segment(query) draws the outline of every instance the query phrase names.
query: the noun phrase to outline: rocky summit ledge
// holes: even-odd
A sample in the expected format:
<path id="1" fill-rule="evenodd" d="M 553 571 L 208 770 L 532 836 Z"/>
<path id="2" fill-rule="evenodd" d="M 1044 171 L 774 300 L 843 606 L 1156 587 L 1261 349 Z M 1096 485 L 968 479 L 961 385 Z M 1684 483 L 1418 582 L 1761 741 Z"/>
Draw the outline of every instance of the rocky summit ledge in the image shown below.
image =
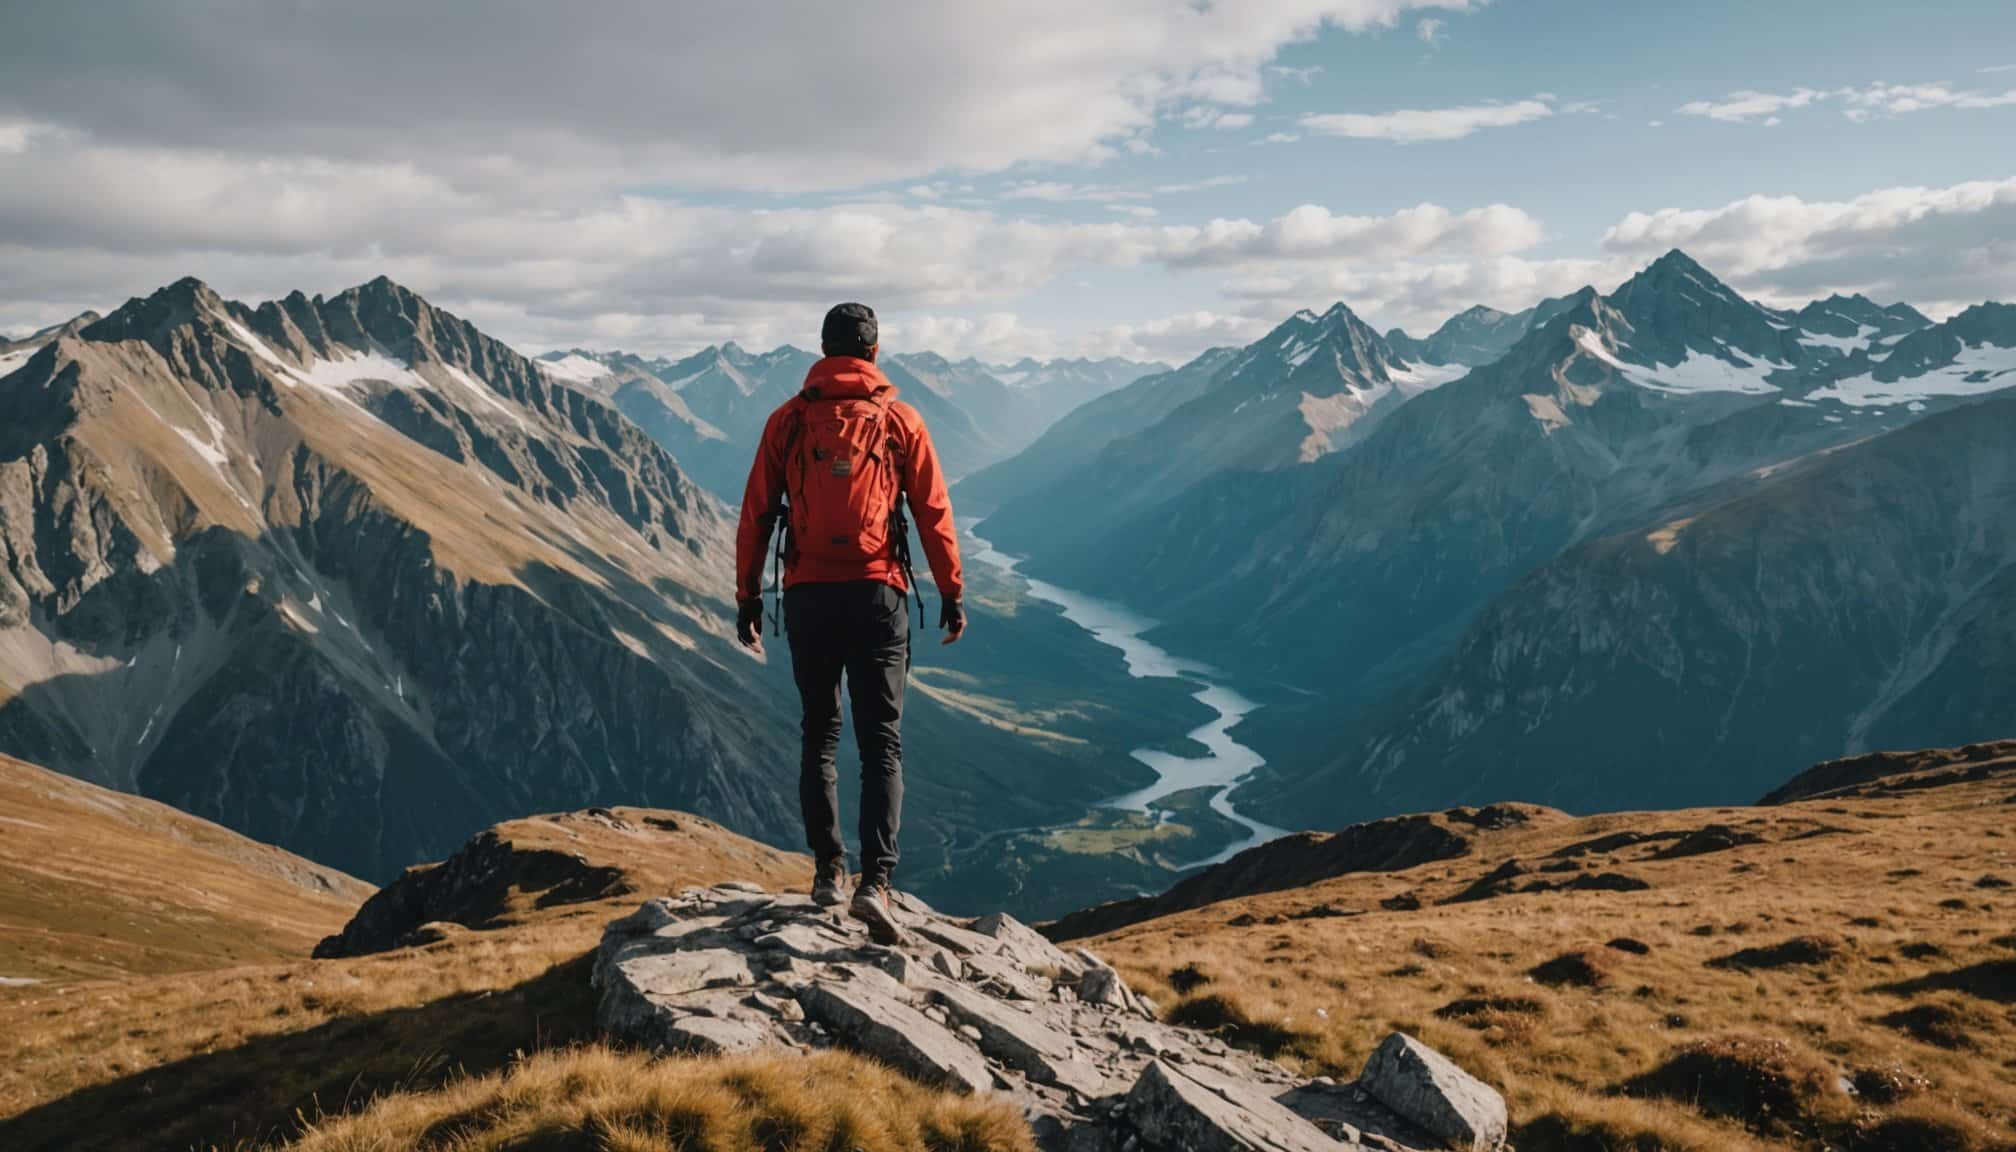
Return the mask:
<path id="1" fill-rule="evenodd" d="M 874 1057 L 922 1081 L 960 1092 L 1005 1094 L 1023 1109 L 1042 1148 L 1058 1152 L 1300 1152 L 1359 1148 L 1411 1152 L 1450 1147 L 1485 1152 L 1504 1146 L 1507 1116 L 1501 1095 L 1409 1036 L 1389 1035 L 1354 1085 L 1306 1079 L 1203 1033 L 1162 1023 L 1152 1003 L 1134 994 L 1117 972 L 1083 948 L 1066 952 L 1005 914 L 967 920 L 942 916 L 907 894 L 896 898 L 908 939 L 894 948 L 874 945 L 859 924 L 800 895 L 768 893 L 753 884 L 731 883 L 652 900 L 606 928 L 594 969 L 600 1027 L 617 1039 L 658 1049 L 720 1053 L 843 1048 Z"/>

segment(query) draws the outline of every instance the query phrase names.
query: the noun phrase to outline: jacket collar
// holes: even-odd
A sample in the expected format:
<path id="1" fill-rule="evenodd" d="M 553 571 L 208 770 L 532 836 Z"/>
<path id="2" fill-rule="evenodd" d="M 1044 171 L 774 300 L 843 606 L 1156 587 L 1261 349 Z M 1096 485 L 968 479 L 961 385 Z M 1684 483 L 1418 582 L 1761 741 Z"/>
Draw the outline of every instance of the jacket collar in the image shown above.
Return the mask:
<path id="1" fill-rule="evenodd" d="M 846 356 L 828 356 L 817 361 L 808 372 L 803 388 L 808 395 L 816 391 L 818 398 L 833 399 L 870 398 L 884 402 L 894 399 L 898 390 L 887 379 L 873 362 Z"/>

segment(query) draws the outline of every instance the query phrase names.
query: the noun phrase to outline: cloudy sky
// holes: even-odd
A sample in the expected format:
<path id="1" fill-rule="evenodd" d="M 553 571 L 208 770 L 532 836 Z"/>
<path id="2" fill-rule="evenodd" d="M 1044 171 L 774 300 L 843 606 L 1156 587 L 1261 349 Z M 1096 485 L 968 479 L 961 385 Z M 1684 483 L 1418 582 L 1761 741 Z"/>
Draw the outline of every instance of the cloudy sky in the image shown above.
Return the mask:
<path id="1" fill-rule="evenodd" d="M 339 290 L 384 272 L 530 351 L 575 345 L 672 353 L 731 338 L 756 347 L 815 341 L 818 313 L 838 298 L 863 298 L 884 313 L 888 345 L 994 358 L 1115 353 L 1171 359 L 1253 337 L 1290 312 L 1342 299 L 1375 324 L 1421 330 L 1478 301 L 1510 310 L 1590 282 L 1606 289 L 1663 249 L 1681 245 L 1742 289 L 1779 303 L 1850 290 L 1943 313 L 1983 298 L 2016 299 L 2016 7 L 2005 0 L 1944 0 L 1933 10 L 1886 0 L 1491 0 L 873 0 L 537 2 L 530 0 L 206 0 L 0 3 L 0 333 L 18 333 L 195 274 L 240 300 Z"/>

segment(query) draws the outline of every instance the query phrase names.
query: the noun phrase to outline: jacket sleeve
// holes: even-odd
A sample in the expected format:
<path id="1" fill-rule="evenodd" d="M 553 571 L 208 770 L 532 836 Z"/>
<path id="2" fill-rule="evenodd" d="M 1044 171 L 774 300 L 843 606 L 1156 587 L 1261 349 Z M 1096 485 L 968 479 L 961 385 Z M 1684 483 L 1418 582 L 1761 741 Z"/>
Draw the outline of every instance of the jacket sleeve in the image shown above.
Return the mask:
<path id="1" fill-rule="evenodd" d="M 759 599 L 762 595 L 763 572 L 784 489 L 784 424 L 788 408 L 779 408 L 767 421 L 746 485 L 740 511 L 736 547 L 736 593 L 739 600 Z"/>
<path id="2" fill-rule="evenodd" d="M 941 599 L 958 600 L 963 592 L 962 566 L 950 498 L 928 429 L 920 417 L 913 415 L 910 422 L 913 427 L 912 442 L 906 456 L 905 491 L 927 561 Z"/>

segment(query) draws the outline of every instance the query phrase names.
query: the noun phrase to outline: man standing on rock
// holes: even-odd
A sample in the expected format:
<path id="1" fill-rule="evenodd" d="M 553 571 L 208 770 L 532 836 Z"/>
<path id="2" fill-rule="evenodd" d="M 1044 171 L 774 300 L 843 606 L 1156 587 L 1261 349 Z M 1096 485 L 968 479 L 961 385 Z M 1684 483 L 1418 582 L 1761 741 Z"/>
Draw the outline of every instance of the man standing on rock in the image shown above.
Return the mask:
<path id="1" fill-rule="evenodd" d="M 875 366 L 880 331 L 872 308 L 848 302 L 828 311 L 821 331 L 823 358 L 811 367 L 801 392 L 778 408 L 767 421 L 742 501 L 737 542 L 738 637 L 751 651 L 763 652 L 763 574 L 773 529 L 781 519 L 782 616 L 802 706 L 800 797 L 808 844 L 818 864 L 812 898 L 824 906 L 843 902 L 846 867 L 838 810 L 836 758 L 841 727 L 841 683 L 847 681 L 863 771 L 859 823 L 863 870 L 849 909 L 879 943 L 895 943 L 902 935 L 890 909 L 890 881 L 897 862 L 902 789 L 900 720 L 910 661 L 909 593 L 913 587 L 905 506 L 914 517 L 941 603 L 940 625 L 949 645 L 964 633 L 961 565 L 947 489 L 924 421 Z"/>

